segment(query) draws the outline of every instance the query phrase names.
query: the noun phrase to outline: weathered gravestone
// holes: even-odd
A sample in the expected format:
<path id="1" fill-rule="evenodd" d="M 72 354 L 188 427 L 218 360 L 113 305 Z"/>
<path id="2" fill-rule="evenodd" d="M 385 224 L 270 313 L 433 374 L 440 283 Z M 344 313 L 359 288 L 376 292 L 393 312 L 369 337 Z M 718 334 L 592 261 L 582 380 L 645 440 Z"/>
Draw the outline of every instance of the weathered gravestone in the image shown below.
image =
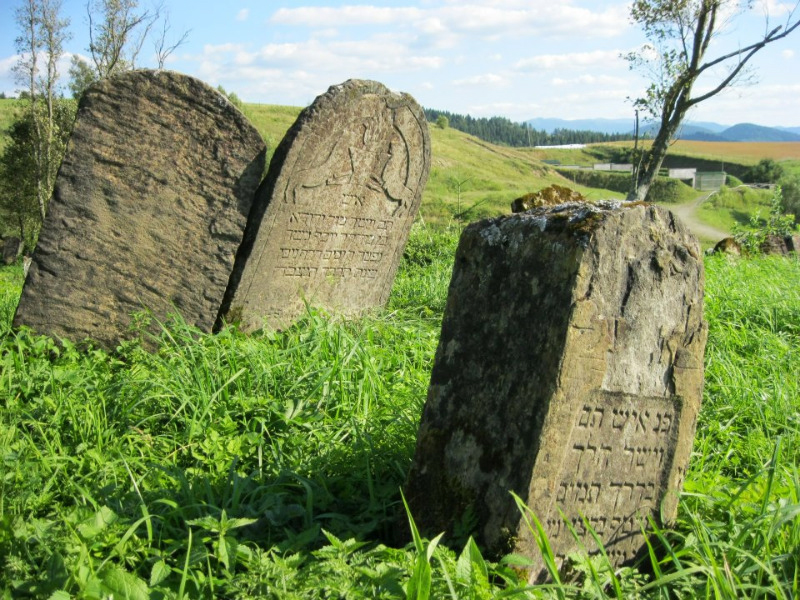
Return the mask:
<path id="1" fill-rule="evenodd" d="M 385 303 L 412 223 L 418 209 L 430 164 L 430 140 L 424 113 L 410 95 L 393 93 L 378 82 L 352 80 L 331 88 L 303 111 L 275 152 L 266 178 L 260 187 L 218 325 L 225 321 L 238 321 L 243 330 L 285 326 L 302 313 L 306 302 L 349 316 Z"/>
<path id="2" fill-rule="evenodd" d="M 30 326 L 38 332 L 78 340 L 90 338 L 109 348 L 126 336 L 131 313 L 148 308 L 161 320 L 174 309 L 190 324 L 210 332 L 217 316 L 265 163 L 265 146 L 256 130 L 221 94 L 196 79 L 172 72 L 134 71 L 101 81 L 88 89 L 82 98 L 68 149 L 57 178 L 54 192 L 13 324 Z"/>
<path id="3" fill-rule="evenodd" d="M 457 252 L 442 330 L 412 467 L 404 490 L 417 525 L 431 535 L 477 519 L 476 537 L 494 556 L 513 551 L 532 557 L 531 581 L 546 575 L 536 543 L 509 491 L 515 492 L 541 521 L 559 562 L 578 547 L 559 513 L 560 509 L 590 551 L 596 547 L 586 525 L 598 533 L 615 566 L 631 558 L 644 546 L 639 524 L 649 516 L 673 518 L 692 445 L 703 380 L 703 356 L 708 328 L 702 318 L 703 270 L 699 245 L 684 226 L 663 208 L 638 204 L 606 203 L 595 206 L 576 203 L 535 209 L 531 212 L 474 223 L 463 232 Z"/>

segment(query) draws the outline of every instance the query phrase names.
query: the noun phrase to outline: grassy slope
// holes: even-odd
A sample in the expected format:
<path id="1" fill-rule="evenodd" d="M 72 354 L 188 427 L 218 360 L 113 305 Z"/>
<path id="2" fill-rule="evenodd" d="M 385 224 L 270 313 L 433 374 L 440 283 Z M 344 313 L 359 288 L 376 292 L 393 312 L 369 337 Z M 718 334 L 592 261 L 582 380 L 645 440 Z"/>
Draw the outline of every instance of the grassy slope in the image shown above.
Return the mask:
<path id="1" fill-rule="evenodd" d="M 698 212 L 703 221 L 713 226 L 731 231 L 735 225 L 748 225 L 752 216 L 757 213 L 764 219 L 769 213 L 772 192 L 768 190 L 757 190 L 742 186 L 732 188 L 724 188 L 709 198 L 706 202 L 702 204 Z"/>

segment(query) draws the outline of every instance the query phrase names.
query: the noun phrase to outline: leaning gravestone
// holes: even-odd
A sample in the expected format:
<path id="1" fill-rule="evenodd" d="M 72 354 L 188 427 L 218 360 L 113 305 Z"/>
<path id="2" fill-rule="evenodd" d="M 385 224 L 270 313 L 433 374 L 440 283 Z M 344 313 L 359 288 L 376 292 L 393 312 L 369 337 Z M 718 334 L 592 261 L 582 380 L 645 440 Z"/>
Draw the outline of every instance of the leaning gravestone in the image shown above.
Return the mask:
<path id="1" fill-rule="evenodd" d="M 13 324 L 28 326 L 41 333 L 79 340 L 89 337 L 109 349 L 126 336 L 131 313 L 147 308 L 160 320 L 174 310 L 199 329 L 210 332 L 217 316 L 254 196 L 264 168 L 265 146 L 259 135 L 240 112 L 219 93 L 196 79 L 172 72 L 134 71 L 98 82 L 83 94 L 69 146 L 57 178 L 54 192 Z"/>
<path id="2" fill-rule="evenodd" d="M 378 82 L 352 80 L 331 88 L 303 111 L 275 152 L 266 178 L 260 187 L 217 326 L 226 321 L 238 321 L 243 330 L 285 326 L 302 313 L 306 302 L 346 315 L 352 315 L 383 304 L 388 297 L 397 266 L 419 205 L 430 166 L 430 140 L 424 113 L 410 95 L 393 93 Z"/>
<path id="3" fill-rule="evenodd" d="M 701 397 L 707 328 L 702 316 L 703 268 L 699 245 L 683 225 L 666 210 L 653 206 L 605 202 L 595 206 L 576 203 L 543 208 L 473 224 L 464 231 L 457 252 L 445 315 L 414 459 L 404 491 L 417 524 L 431 535 L 475 519 L 478 539 L 494 556 L 513 551 L 532 557 L 531 582 L 546 575 L 534 536 L 526 526 L 510 492 L 515 492 L 541 521 L 560 564 L 577 546 L 566 524 L 574 528 L 589 551 L 597 548 L 586 526 L 597 532 L 615 566 L 632 558 L 644 545 L 640 525 L 648 516 L 673 518 L 690 454 Z"/>

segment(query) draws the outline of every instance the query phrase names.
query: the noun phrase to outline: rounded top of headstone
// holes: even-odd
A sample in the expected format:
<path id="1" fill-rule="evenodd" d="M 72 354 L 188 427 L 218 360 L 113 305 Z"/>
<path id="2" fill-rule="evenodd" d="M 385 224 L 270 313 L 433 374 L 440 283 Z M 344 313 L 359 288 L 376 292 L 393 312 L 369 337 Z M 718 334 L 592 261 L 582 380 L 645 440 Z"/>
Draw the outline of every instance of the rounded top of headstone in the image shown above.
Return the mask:
<path id="1" fill-rule="evenodd" d="M 257 131 L 236 106 L 222 93 L 199 79 L 171 70 L 137 69 L 118 73 L 99 80 L 90 85 L 81 97 L 79 109 L 85 106 L 91 107 L 98 99 L 107 95 L 114 88 L 117 94 L 126 90 L 145 95 L 148 88 L 156 88 L 160 94 L 171 94 L 185 102 L 214 106 L 218 112 L 224 113 L 226 119 L 234 121 L 237 128 L 247 130 L 251 134 L 258 135 Z"/>
<path id="2" fill-rule="evenodd" d="M 373 94 L 384 96 L 391 96 L 408 101 L 417 102 L 409 94 L 402 92 L 394 92 L 382 83 L 372 80 L 354 79 L 350 79 L 342 83 L 330 86 L 325 95 L 329 95 L 348 99 L 346 95 L 342 96 L 343 92 L 351 91 L 355 95 Z"/>
<path id="3" fill-rule="evenodd" d="M 330 119 L 343 122 L 349 117 L 353 119 L 357 115 L 362 118 L 368 118 L 377 114 L 381 106 L 396 114 L 401 108 L 409 112 L 418 123 L 421 139 L 419 143 L 425 163 L 430 163 L 430 137 L 423 109 L 409 93 L 392 91 L 382 83 L 372 80 L 350 79 L 342 83 L 330 86 L 327 91 L 316 98 L 313 103 L 302 111 L 295 123 L 284 138 L 281 145 L 286 147 L 293 143 L 296 136 L 305 128 L 311 126 L 317 129 L 322 136 L 326 132 L 335 133 L 338 123 L 326 121 Z M 276 151 L 276 156 L 281 156 L 285 150 L 279 147 Z"/>

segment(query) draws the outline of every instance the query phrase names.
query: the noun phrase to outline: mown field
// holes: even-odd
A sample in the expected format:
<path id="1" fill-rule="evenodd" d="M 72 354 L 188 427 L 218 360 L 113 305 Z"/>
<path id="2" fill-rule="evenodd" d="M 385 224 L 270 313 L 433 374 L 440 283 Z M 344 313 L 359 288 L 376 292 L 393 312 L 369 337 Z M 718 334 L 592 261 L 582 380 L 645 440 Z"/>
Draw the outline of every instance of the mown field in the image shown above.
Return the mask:
<path id="1" fill-rule="evenodd" d="M 796 142 L 717 142 L 678 140 L 671 145 L 670 152 L 676 154 L 720 161 L 721 163 L 730 162 L 752 165 L 764 158 L 770 158 L 779 162 L 786 161 L 800 161 L 800 143 Z M 632 146 L 632 142 L 614 142 L 606 145 L 627 147 Z"/>
<path id="2" fill-rule="evenodd" d="M 704 397 L 690 469 L 675 526 L 652 530 L 650 556 L 629 568 L 610 570 L 602 557 L 573 556 L 569 571 L 555 585 L 531 587 L 523 579 L 525 560 L 511 556 L 497 563 L 487 562 L 474 542 L 448 547 L 449 539 L 397 543 L 392 536 L 394 518 L 405 518 L 400 489 L 409 467 L 438 335 L 459 228 L 418 225 L 414 227 L 387 309 L 347 323 L 314 310 L 288 331 L 245 336 L 230 328 L 213 337 L 191 330 L 177 318 L 163 325 L 154 354 L 146 352 L 134 338 L 111 354 L 8 329 L 21 284 L 20 267 L 0 269 L 0 587 L 5 597 L 66 598 L 732 598 L 796 598 L 800 592 L 800 368 L 800 262 L 795 259 L 707 259 L 706 315 L 710 325 Z"/>

